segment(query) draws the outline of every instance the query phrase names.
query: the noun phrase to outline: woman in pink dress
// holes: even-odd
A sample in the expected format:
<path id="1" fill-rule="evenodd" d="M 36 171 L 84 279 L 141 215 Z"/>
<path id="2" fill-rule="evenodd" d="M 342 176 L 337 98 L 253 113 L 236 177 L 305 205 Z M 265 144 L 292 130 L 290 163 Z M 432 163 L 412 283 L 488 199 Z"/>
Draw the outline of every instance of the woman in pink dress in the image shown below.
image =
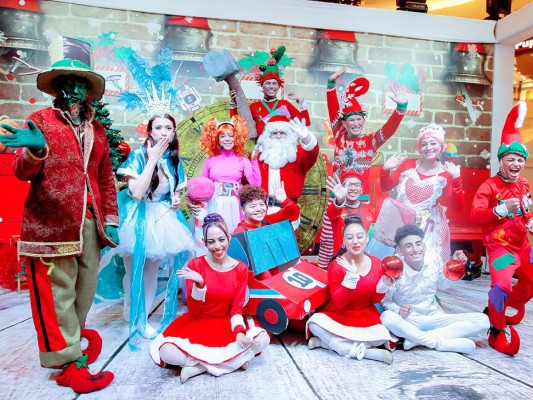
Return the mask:
<path id="1" fill-rule="evenodd" d="M 211 179 L 216 185 L 215 195 L 213 200 L 214 204 L 209 207 L 210 211 L 220 214 L 224 219 L 230 232 L 233 232 L 242 218 L 238 194 L 245 178 L 250 185 L 261 185 L 261 176 L 257 160 L 258 152 L 254 149 L 251 156 L 251 161 L 246 157 L 245 144 L 248 133 L 245 121 L 239 116 L 234 116 L 230 121 L 218 122 L 215 118 L 211 118 L 204 127 L 204 133 L 201 139 L 202 151 L 209 155 L 204 164 L 202 176 Z"/>
<path id="2" fill-rule="evenodd" d="M 311 316 L 307 323 L 307 336 L 313 336 L 309 339 L 308 346 L 311 350 L 320 347 L 337 352 L 341 356 L 360 360 L 364 358 L 383 362 L 390 365 L 393 361 L 391 351 L 375 347 L 383 345 L 389 347 L 390 341 L 394 341 L 387 329 L 380 323 L 380 314 L 375 304 L 382 300 L 391 282 L 389 278 L 382 275 L 381 262 L 377 257 L 365 254 L 365 250 L 367 242 L 367 232 L 360 217 L 356 215 L 350 215 L 345 220 L 345 225 L 343 231 L 343 254 L 332 261 L 328 269 L 328 285 L 330 290 L 331 298 L 327 304 L 318 312 Z"/>
<path id="3" fill-rule="evenodd" d="M 449 261 L 451 257 L 449 225 L 445 213 L 446 208 L 450 206 L 457 210 L 461 209 L 464 203 L 464 196 L 460 171 L 460 167 L 449 161 L 442 163 L 440 159 L 445 148 L 445 130 L 439 125 L 432 124 L 420 129 L 417 145 L 421 158 L 406 160 L 406 155 L 397 155 L 390 158 L 384 163 L 380 177 L 380 183 L 382 191 L 389 191 L 396 187 L 398 200 L 416 212 L 416 222 L 424 232 L 424 242 L 428 248 L 441 256 L 444 262 Z M 391 227 L 391 231 L 395 232 L 395 227 Z"/>
<path id="4" fill-rule="evenodd" d="M 187 301 L 188 311 L 173 321 L 165 331 L 156 338 L 150 347 L 151 356 L 155 363 L 161 366 L 168 364 L 182 367 L 180 375 L 182 384 L 193 376 L 206 372 L 219 376 L 241 368 L 246 370 L 249 361 L 269 344 L 270 339 L 265 330 L 257 327 L 247 328 L 242 315 L 248 278 L 248 269 L 245 264 L 228 256 L 227 250 L 231 236 L 221 216 L 217 214 L 210 214 L 205 217 L 203 226 L 204 240 L 209 254 L 192 259 L 187 267 L 177 272 L 179 276 L 185 279 L 187 284 Z"/>

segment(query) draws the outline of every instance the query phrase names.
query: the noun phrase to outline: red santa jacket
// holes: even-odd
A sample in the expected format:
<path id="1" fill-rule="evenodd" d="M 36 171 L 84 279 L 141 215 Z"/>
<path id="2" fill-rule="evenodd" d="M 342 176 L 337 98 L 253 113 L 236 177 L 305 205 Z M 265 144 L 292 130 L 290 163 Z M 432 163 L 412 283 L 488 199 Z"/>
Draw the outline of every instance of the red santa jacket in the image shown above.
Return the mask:
<path id="1" fill-rule="evenodd" d="M 482 225 L 484 232 L 488 233 L 494 230 L 510 220 L 513 221 L 518 229 L 525 233 L 527 231 L 526 224 L 533 216 L 530 210 L 531 204 L 530 186 L 527 179 L 520 177 L 517 182 L 505 182 L 498 174 L 482 182 L 473 200 L 470 218 L 471 223 Z M 515 214 L 501 218 L 494 213 L 493 209 L 502 202 L 511 198 L 517 198 L 521 200 L 521 210 L 520 215 Z"/>
<path id="2" fill-rule="evenodd" d="M 317 141 L 313 140 L 315 144 L 313 148 L 307 151 L 303 149 L 301 145 L 297 145 L 297 157 L 295 161 L 288 163 L 280 169 L 280 179 L 284 183 L 287 196 L 295 201 L 302 195 L 304 183 L 307 172 L 313 167 L 318 158 L 319 152 L 319 147 Z M 263 161 L 259 159 L 258 161 L 261 174 L 261 185 L 268 194 L 269 186 L 269 173 L 270 167 Z"/>
<path id="3" fill-rule="evenodd" d="M 47 108 L 31 114 L 28 118 L 33 121 L 43 134 L 47 143 L 47 152 L 43 158 L 37 158 L 26 149 L 19 153 L 13 162 L 13 170 L 18 179 L 31 181 L 30 190 L 25 204 L 21 237 L 19 248 L 19 255 L 42 257 L 81 256 L 83 243 L 81 236 L 87 205 L 87 189 L 92 199 L 92 207 L 99 235 L 103 246 L 116 246 L 104 233 L 104 224 L 118 225 L 118 211 L 114 178 L 109 157 L 109 148 L 104 127 L 92 117 L 84 135 L 84 150 L 83 154 L 73 126 L 59 109 Z"/>
<path id="4" fill-rule="evenodd" d="M 289 118 L 297 118 L 306 120 L 306 125 L 309 127 L 311 123 L 309 114 L 307 110 L 300 111 L 288 101 L 280 98 L 279 100 L 266 102 L 262 100 L 253 102 L 250 105 L 250 111 L 255 122 L 258 138 L 262 133 L 266 124 L 271 117 L 275 115 L 285 115 Z M 237 109 L 230 109 L 230 116 L 238 115 Z"/>

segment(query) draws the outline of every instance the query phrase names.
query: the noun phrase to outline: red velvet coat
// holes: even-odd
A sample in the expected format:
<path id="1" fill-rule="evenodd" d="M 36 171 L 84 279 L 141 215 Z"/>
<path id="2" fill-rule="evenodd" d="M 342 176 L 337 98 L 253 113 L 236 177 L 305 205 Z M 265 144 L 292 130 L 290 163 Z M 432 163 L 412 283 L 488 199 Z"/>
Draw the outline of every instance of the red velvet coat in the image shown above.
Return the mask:
<path id="1" fill-rule="evenodd" d="M 104 127 L 92 118 L 84 134 L 84 150 L 83 154 L 73 126 L 59 109 L 47 108 L 31 114 L 28 118 L 33 121 L 43 134 L 47 143 L 47 152 L 43 158 L 37 158 L 25 148 L 18 154 L 13 163 L 13 171 L 19 180 L 30 180 L 31 186 L 25 205 L 19 251 L 20 255 L 43 257 L 72 256 L 81 256 L 83 243 L 81 236 L 87 205 L 87 187 L 93 202 L 93 210 L 99 236 L 104 246 L 116 246 L 105 234 L 103 225 L 118 225 L 118 211 L 114 179 L 109 156 L 109 148 Z"/>

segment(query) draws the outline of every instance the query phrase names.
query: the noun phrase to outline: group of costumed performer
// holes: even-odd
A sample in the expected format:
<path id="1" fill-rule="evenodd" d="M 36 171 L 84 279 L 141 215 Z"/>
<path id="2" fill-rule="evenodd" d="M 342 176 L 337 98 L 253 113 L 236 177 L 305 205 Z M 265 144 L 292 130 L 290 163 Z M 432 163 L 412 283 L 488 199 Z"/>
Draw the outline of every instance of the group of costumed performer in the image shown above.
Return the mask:
<path id="1" fill-rule="evenodd" d="M 38 111 L 30 115 L 24 128 L 18 129 L 3 125 L 12 135 L 0 137 L 0 141 L 7 146 L 20 149 L 12 166 L 17 179 L 31 182 L 24 209 L 22 229 L 19 245 L 19 255 L 27 257 L 27 268 L 32 315 L 36 331 L 41 367 L 62 369 L 54 378 L 58 385 L 69 387 L 80 394 L 105 388 L 115 378 L 112 372 L 104 371 L 92 374 L 87 366 L 95 361 L 102 349 L 102 340 L 97 331 L 85 328 L 86 318 L 93 301 L 96 289 L 101 246 L 115 246 L 118 242 L 117 227 L 119 222 L 114 179 L 105 129 L 95 118 L 95 112 L 90 103 L 101 98 L 104 92 L 105 79 L 92 70 L 91 46 L 84 41 L 58 36 L 50 45 L 51 68 L 40 72 L 37 78 L 37 89 L 54 97 L 53 106 Z M 89 341 L 88 347 L 82 351 L 81 340 L 85 336 Z"/>
<path id="2" fill-rule="evenodd" d="M 439 254 L 445 262 L 449 261 L 451 252 L 450 245 L 450 233 L 448 221 L 444 211 L 449 207 L 459 210 L 464 206 L 464 197 L 460 167 L 449 161 L 444 162 L 440 161 L 446 146 L 444 129 L 439 125 L 432 124 L 420 129 L 417 141 L 417 146 L 421 159 L 408 159 L 405 154 L 396 155 L 388 159 L 384 164 L 380 173 L 380 182 L 381 190 L 385 192 L 396 188 L 397 192 L 396 200 L 416 213 L 415 219 L 417 224 L 424 230 L 424 240 L 428 247 Z"/>
<path id="3" fill-rule="evenodd" d="M 278 99 L 278 94 L 280 90 L 284 85 L 282 77 L 282 73 L 278 65 L 286 50 L 285 46 L 281 46 L 277 49 L 270 49 L 271 56 L 264 65 L 258 66 L 261 72 L 256 75 L 256 82 L 261 87 L 263 94 L 263 99 L 257 101 L 253 101 L 250 105 L 250 110 L 256 126 L 258 137 L 263 133 L 265 126 L 271 118 L 277 115 L 283 115 L 289 119 L 297 118 L 303 121 L 309 126 L 310 124 L 310 118 L 305 99 L 291 93 L 289 95 L 297 102 L 297 107 L 293 106 L 290 102 L 284 99 Z M 238 111 L 236 103 L 233 100 L 230 104 L 230 116 L 237 115 Z"/>
<path id="4" fill-rule="evenodd" d="M 529 153 L 523 143 L 519 129 L 522 125 L 527 111 L 525 102 L 520 102 L 512 108 L 508 115 L 503 128 L 500 147 L 497 154 L 500 168 L 498 173 L 481 184 L 475 195 L 470 216 L 471 223 L 480 224 L 484 232 L 483 243 L 487 250 L 491 279 L 491 288 L 488 294 L 488 312 L 491 328 L 488 338 L 489 345 L 500 352 L 511 355 L 516 355 L 520 347 L 520 336 L 512 325 L 520 323 L 525 313 L 525 305 L 533 296 L 533 266 L 531 260 L 531 249 L 527 233 L 533 234 L 533 215 L 531 211 L 530 183 L 521 176 Z M 505 316 L 507 307 L 515 308 L 518 312 L 512 316 Z M 515 274 L 518 280 L 512 287 L 512 279 Z"/>
<path id="5" fill-rule="evenodd" d="M 202 172 L 202 176 L 208 178 L 215 183 L 215 194 L 213 200 L 214 204 L 210 206 L 211 210 L 224 218 L 231 233 L 242 219 L 238 197 L 244 179 L 251 185 L 261 185 L 261 176 L 258 161 L 258 150 L 254 149 L 251 154 L 250 159 L 246 158 L 245 144 L 248 136 L 248 130 L 245 122 L 238 114 L 228 121 L 218 122 L 215 118 L 211 118 L 204 126 L 204 131 L 201 141 L 201 150 L 209 156 L 205 161 Z"/>
<path id="6" fill-rule="evenodd" d="M 249 327 L 243 318 L 242 311 L 244 306 L 249 272 L 245 264 L 228 256 L 227 251 L 231 236 L 221 216 L 217 214 L 209 214 L 203 220 L 203 237 L 209 254 L 192 259 L 186 267 L 178 271 L 178 275 L 187 281 L 187 301 L 188 311 L 173 322 L 154 340 L 150 347 L 151 356 L 155 363 L 163 367 L 169 365 L 181 367 L 180 378 L 182 384 L 191 377 L 206 372 L 218 376 L 240 369 L 247 369 L 249 361 L 264 350 L 271 340 L 265 330 L 256 326 Z"/>

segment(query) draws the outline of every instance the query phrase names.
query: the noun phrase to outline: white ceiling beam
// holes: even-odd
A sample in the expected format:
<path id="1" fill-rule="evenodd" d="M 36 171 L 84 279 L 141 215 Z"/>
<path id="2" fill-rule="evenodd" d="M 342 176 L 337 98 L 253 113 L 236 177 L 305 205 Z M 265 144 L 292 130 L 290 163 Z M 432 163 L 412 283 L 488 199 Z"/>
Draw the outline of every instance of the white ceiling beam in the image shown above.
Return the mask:
<path id="1" fill-rule="evenodd" d="M 504 44 L 510 44 L 514 45 L 522 41 L 533 37 L 533 3 L 529 3 L 529 4 L 501 19 L 496 25 L 496 42 Z"/>
<path id="2" fill-rule="evenodd" d="M 180 15 L 274 24 L 317 29 L 332 29 L 430 40 L 458 42 L 493 43 L 497 40 L 494 35 L 495 21 L 488 21 L 392 10 L 386 10 L 302 0 L 278 0 L 267 2 L 261 2 L 246 0 L 159 0 L 155 1 L 137 0 L 55 0 L 81 5 L 173 15 Z"/>

